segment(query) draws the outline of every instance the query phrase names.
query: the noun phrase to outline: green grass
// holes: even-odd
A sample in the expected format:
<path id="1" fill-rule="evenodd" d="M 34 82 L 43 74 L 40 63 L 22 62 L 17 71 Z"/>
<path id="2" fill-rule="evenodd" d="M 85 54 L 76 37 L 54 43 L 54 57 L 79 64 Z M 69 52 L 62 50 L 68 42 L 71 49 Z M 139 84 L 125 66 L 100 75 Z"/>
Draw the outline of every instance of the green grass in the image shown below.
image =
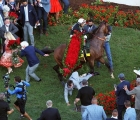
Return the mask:
<path id="1" fill-rule="evenodd" d="M 132 72 L 135 66 L 137 70 L 140 66 L 140 52 L 139 54 L 140 48 L 139 46 L 140 42 L 140 31 L 128 28 L 122 28 L 114 27 L 113 30 L 112 37 L 110 42 L 113 59 L 114 67 L 114 71 L 115 79 L 111 79 L 109 73 L 107 69 L 103 64 L 100 69 L 95 67 L 95 71 L 97 71 L 101 74 L 98 76 L 96 76 L 89 79 L 89 85 L 93 87 L 95 89 L 96 93 L 97 94 L 101 92 L 105 93 L 111 90 L 113 90 L 113 84 L 115 83 L 119 83 L 119 81 L 117 77 L 120 72 L 122 72 L 126 75 L 126 79 L 131 80 L 135 79 L 135 74 Z M 74 90 L 73 95 L 69 97 L 70 102 L 71 106 L 67 107 L 65 102 L 64 99 L 63 92 L 63 88 L 59 81 L 57 77 L 57 75 L 52 68 L 55 64 L 55 62 L 53 58 L 53 54 L 52 53 L 49 57 L 45 57 L 38 55 L 38 56 L 40 60 L 40 65 L 36 71 L 37 75 L 42 78 L 42 82 L 38 83 L 35 80 L 31 79 L 31 87 L 28 88 L 28 98 L 26 106 L 26 110 L 33 119 L 34 120 L 35 120 L 39 117 L 42 110 L 46 109 L 46 105 L 45 104 L 47 100 L 51 99 L 53 102 L 53 107 L 55 107 L 59 109 L 62 119 L 63 120 L 81 120 L 81 116 L 80 113 L 74 112 L 73 109 L 74 107 L 73 102 L 77 93 L 77 90 Z M 62 43 L 68 43 L 69 39 L 69 29 L 68 31 L 69 26 L 56 26 L 54 27 L 49 27 L 49 36 L 47 37 L 43 36 L 39 37 L 39 35 L 36 30 L 34 31 L 36 44 L 35 46 L 40 49 L 41 49 L 46 46 L 50 45 L 52 47 L 50 48 L 55 48 L 61 44 Z M 21 68 L 13 68 L 14 72 L 10 74 L 10 84 L 14 84 L 14 79 L 13 81 L 14 76 L 18 75 L 22 77 L 23 80 L 25 77 L 25 69 L 27 65 L 26 59 L 24 58 L 23 58 L 25 61 Z M 0 67 L 0 74 L 1 78 L 0 85 L 0 91 L 5 91 L 3 83 L 4 83 L 2 77 L 7 71 L 5 67 Z M 19 118 L 19 113 L 15 110 L 14 114 L 9 115 L 9 120 L 18 120 Z M 79 73 L 86 73 L 88 68 L 85 65 L 83 68 L 79 70 Z M 16 99 L 16 97 L 15 96 L 11 96 L 11 103 L 10 105 L 13 109 L 13 104 Z"/>

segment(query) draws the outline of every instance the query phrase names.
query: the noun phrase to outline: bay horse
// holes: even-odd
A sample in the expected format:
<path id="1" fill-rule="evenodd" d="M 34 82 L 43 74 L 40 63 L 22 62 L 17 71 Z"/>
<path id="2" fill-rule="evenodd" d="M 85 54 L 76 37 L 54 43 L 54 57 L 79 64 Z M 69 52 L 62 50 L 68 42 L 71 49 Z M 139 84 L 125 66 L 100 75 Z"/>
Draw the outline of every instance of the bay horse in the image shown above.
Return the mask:
<path id="1" fill-rule="evenodd" d="M 111 78 L 114 78 L 113 72 L 111 68 L 110 68 L 108 63 L 104 60 L 103 55 L 104 51 L 104 47 L 103 46 L 106 38 L 105 37 L 105 36 L 108 32 L 108 25 L 105 21 L 101 22 L 94 35 L 93 32 L 90 34 L 91 38 L 90 43 L 90 55 L 91 56 L 87 57 L 87 61 L 90 68 L 90 73 L 94 73 L 94 62 L 97 61 L 101 62 L 101 63 L 106 65 L 110 72 Z M 67 46 L 66 44 L 61 44 L 61 45 L 57 47 L 54 51 L 54 58 L 57 64 L 53 68 L 57 73 L 60 80 L 61 81 L 63 81 L 63 75 L 60 73 L 59 68 L 63 69 L 62 58 L 63 60 L 64 53 Z M 81 62 L 83 63 L 82 59 Z"/>

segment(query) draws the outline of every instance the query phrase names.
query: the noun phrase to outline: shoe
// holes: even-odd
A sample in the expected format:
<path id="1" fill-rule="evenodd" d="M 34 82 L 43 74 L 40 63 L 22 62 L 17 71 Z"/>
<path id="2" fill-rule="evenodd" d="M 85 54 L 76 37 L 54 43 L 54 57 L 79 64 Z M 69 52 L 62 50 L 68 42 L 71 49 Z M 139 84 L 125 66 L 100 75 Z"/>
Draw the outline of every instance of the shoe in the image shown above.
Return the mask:
<path id="1" fill-rule="evenodd" d="M 44 35 L 47 36 L 48 36 L 48 32 L 46 31 L 44 31 Z"/>
<path id="2" fill-rule="evenodd" d="M 20 115 L 20 119 L 21 119 L 25 118 L 21 113 Z"/>
<path id="3" fill-rule="evenodd" d="M 8 71 L 6 74 L 11 74 L 9 73 L 13 72 L 12 68 L 9 70 Z"/>
<path id="4" fill-rule="evenodd" d="M 41 82 L 42 80 L 41 79 L 38 81 L 36 82 Z"/>
<path id="5" fill-rule="evenodd" d="M 93 76 L 100 75 L 100 73 L 99 72 L 95 72 L 94 71 Z"/>

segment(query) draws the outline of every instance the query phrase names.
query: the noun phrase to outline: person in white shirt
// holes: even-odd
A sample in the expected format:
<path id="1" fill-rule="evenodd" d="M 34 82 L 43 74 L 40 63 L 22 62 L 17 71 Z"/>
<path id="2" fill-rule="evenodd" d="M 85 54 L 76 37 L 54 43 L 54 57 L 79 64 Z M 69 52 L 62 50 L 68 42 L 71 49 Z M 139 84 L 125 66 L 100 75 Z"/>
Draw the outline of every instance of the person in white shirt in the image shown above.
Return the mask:
<path id="1" fill-rule="evenodd" d="M 80 77 L 77 71 L 75 71 L 75 73 L 74 71 L 65 85 L 64 90 L 64 97 L 68 107 L 70 104 L 69 105 L 68 94 L 71 95 L 72 95 L 72 92 L 74 88 L 78 89 L 79 90 L 82 86 L 82 82 L 83 80 L 87 80 L 94 75 L 89 73 L 88 74 L 84 74 L 81 76 Z"/>

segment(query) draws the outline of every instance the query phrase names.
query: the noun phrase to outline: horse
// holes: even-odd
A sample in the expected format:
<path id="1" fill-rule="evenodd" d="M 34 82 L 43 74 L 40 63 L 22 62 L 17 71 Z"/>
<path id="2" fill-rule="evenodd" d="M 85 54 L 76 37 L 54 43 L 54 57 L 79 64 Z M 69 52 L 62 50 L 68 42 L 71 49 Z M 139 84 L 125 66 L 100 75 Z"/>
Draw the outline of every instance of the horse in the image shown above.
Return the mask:
<path id="1" fill-rule="evenodd" d="M 93 73 L 94 75 L 94 62 L 97 61 L 101 62 L 101 63 L 106 65 L 110 72 L 111 78 L 114 78 L 113 72 L 111 68 L 110 68 L 108 63 L 104 60 L 103 56 L 104 50 L 103 46 L 106 38 L 105 37 L 106 34 L 108 34 L 108 28 L 107 30 L 108 25 L 105 21 L 101 22 L 95 33 L 93 32 L 90 34 L 91 38 L 90 43 L 90 47 L 89 52 L 90 50 L 90 56 L 86 58 L 88 64 L 90 68 L 90 73 Z M 61 44 L 61 45 L 57 47 L 54 51 L 54 58 L 57 64 L 53 68 L 56 72 L 58 75 L 60 81 L 63 81 L 63 76 L 61 72 L 60 74 L 59 68 L 63 69 L 64 67 L 63 63 L 62 65 L 62 61 L 64 54 L 65 50 L 67 46 L 66 44 Z M 84 62 L 85 61 L 81 60 L 81 64 L 84 64 Z"/>

